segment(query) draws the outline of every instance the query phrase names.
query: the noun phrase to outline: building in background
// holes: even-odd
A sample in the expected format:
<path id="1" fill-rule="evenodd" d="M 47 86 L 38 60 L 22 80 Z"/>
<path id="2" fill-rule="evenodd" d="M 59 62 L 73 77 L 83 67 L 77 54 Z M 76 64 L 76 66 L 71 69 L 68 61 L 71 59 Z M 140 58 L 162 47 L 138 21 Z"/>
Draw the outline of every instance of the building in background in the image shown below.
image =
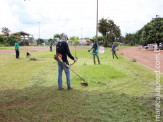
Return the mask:
<path id="1" fill-rule="evenodd" d="M 91 43 L 91 42 L 90 38 L 83 38 L 79 39 L 79 41 L 81 46 L 90 45 Z"/>

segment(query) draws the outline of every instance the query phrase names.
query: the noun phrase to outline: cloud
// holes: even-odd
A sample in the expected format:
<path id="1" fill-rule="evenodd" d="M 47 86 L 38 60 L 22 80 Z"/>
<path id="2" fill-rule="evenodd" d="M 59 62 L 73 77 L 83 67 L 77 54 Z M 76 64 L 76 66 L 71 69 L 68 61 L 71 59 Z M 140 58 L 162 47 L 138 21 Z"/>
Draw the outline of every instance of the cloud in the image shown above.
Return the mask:
<path id="1" fill-rule="evenodd" d="M 95 36 L 96 30 L 96 0 L 26 0 L 24 3 L 24 0 L 1 0 L 0 9 L 0 16 L 1 14 L 0 23 L 0 27 L 7 27 L 13 31 L 26 31 L 29 33 L 33 34 L 35 38 L 38 38 L 38 32 L 39 26 L 38 21 L 40 23 L 41 38 L 52 38 L 55 33 L 62 33 L 62 32 L 66 33 L 70 36 L 74 36 L 85 37 L 91 37 Z M 163 1 L 161 0 L 103 0 L 99 0 L 99 19 L 108 17 L 114 20 L 116 24 L 121 27 L 120 28 L 123 36 L 126 33 L 133 33 L 140 29 L 144 25 L 152 19 L 157 14 L 162 16 L 163 10 Z"/>

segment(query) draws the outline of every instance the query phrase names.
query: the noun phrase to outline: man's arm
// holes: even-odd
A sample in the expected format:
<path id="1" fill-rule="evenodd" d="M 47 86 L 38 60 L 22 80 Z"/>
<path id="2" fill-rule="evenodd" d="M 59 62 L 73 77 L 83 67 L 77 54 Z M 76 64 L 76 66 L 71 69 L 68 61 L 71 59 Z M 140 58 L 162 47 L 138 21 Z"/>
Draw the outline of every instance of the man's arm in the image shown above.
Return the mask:
<path id="1" fill-rule="evenodd" d="M 96 53 L 97 51 L 98 53 L 99 47 L 99 45 L 97 45 Z"/>
<path id="2" fill-rule="evenodd" d="M 93 48 L 93 44 L 92 46 L 88 51 L 90 52 Z"/>
<path id="3" fill-rule="evenodd" d="M 67 43 L 65 43 L 66 53 L 70 59 L 71 58 L 73 61 L 74 59 L 74 58 L 71 54 Z"/>
<path id="4" fill-rule="evenodd" d="M 18 44 L 22 43 L 22 41 L 19 41 Z"/>

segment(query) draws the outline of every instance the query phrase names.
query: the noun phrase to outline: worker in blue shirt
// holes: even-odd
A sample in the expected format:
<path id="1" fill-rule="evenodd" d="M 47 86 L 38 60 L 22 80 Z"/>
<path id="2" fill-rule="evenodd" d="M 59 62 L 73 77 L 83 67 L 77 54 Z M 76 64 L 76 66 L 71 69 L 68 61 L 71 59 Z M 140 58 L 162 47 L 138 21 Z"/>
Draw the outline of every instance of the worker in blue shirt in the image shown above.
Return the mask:
<path id="1" fill-rule="evenodd" d="M 116 51 L 114 43 L 112 43 L 112 52 L 113 58 L 114 60 L 114 54 L 118 60 L 117 54 L 116 56 Z"/>

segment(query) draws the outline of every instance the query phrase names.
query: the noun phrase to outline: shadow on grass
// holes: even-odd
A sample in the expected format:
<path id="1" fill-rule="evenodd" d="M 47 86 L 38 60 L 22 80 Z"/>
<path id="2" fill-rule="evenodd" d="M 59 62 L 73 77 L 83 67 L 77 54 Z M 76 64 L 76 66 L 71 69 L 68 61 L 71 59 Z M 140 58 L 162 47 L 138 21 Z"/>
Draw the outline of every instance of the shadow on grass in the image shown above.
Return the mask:
<path id="1" fill-rule="evenodd" d="M 88 87 L 84 87 L 80 90 L 78 89 L 74 89 L 70 91 L 66 89 L 62 91 L 58 91 L 56 87 L 31 87 L 23 89 L 16 89 L 6 90 L 0 91 L 0 120 L 3 121 L 79 121 L 77 122 L 84 121 L 155 121 L 155 114 L 153 110 L 145 104 L 148 100 L 142 97 L 136 98 L 129 96 L 125 94 L 119 94 L 112 92 L 103 92 L 96 90 L 91 90 L 90 92 Z"/>

